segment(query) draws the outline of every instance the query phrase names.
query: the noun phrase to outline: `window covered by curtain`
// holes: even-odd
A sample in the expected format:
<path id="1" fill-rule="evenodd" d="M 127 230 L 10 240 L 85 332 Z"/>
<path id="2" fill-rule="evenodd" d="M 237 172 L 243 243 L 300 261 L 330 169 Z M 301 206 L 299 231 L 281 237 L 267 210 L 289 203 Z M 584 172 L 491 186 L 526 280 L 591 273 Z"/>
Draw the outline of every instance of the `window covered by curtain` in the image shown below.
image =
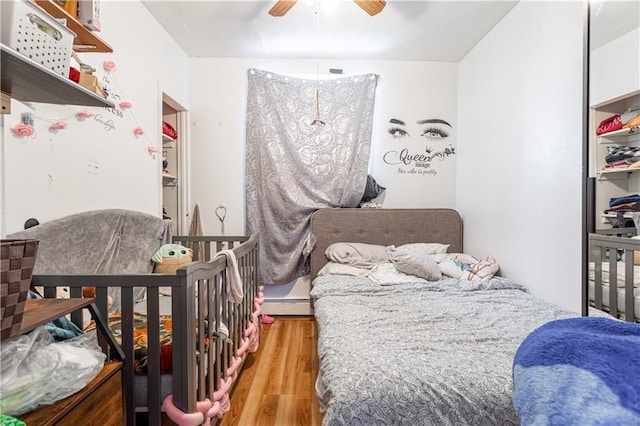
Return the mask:
<path id="1" fill-rule="evenodd" d="M 286 284 L 307 273 L 306 259 L 312 243 L 309 233 L 309 218 L 316 209 L 330 207 L 357 207 L 365 189 L 370 151 L 375 94 L 378 76 L 374 74 L 347 77 L 331 80 L 301 79 L 250 68 L 248 72 L 248 88 L 246 146 L 246 200 L 248 233 L 260 233 L 261 282 L 268 284 Z M 310 124 L 319 117 L 326 125 Z"/>

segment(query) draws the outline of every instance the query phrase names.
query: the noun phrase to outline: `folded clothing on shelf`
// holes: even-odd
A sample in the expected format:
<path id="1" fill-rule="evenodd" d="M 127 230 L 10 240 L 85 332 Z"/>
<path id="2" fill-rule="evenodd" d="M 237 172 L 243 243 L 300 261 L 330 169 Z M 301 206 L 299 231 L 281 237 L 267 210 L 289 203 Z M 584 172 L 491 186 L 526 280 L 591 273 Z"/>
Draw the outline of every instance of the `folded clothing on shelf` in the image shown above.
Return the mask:
<path id="1" fill-rule="evenodd" d="M 628 108 L 620 115 L 623 126 L 626 126 L 628 123 L 637 118 L 640 117 L 640 106 L 632 106 Z"/>
<path id="2" fill-rule="evenodd" d="M 615 206 L 627 203 L 633 202 L 640 201 L 640 195 L 638 194 L 628 194 L 628 195 L 617 197 L 610 198 L 609 205 L 611 207 L 615 207 Z"/>
<path id="3" fill-rule="evenodd" d="M 622 129 L 623 125 L 620 114 L 615 115 L 611 116 L 600 122 L 596 130 L 596 135 L 600 135 L 614 131 Z"/>
<path id="4" fill-rule="evenodd" d="M 608 153 L 605 158 L 606 164 L 603 168 L 621 167 L 625 167 L 634 163 L 640 160 L 640 147 L 632 146 L 613 146 L 608 148 Z"/>
<path id="5" fill-rule="evenodd" d="M 162 127 L 162 132 L 173 139 L 177 139 L 178 135 L 175 129 L 168 123 L 164 121 L 163 120 Z"/>
<path id="6" fill-rule="evenodd" d="M 638 116 L 632 119 L 624 125 L 624 128 L 640 127 L 640 115 L 638 115 Z"/>

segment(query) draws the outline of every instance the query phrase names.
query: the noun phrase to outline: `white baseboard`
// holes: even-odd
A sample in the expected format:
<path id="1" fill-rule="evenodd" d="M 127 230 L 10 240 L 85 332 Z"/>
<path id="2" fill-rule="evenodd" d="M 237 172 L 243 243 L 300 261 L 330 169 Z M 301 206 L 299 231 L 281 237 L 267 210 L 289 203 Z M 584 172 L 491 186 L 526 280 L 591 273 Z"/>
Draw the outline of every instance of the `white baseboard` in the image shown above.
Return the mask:
<path id="1" fill-rule="evenodd" d="M 313 315 L 313 309 L 311 305 L 311 301 L 308 299 L 266 299 L 261 307 L 261 313 L 269 315 Z"/>

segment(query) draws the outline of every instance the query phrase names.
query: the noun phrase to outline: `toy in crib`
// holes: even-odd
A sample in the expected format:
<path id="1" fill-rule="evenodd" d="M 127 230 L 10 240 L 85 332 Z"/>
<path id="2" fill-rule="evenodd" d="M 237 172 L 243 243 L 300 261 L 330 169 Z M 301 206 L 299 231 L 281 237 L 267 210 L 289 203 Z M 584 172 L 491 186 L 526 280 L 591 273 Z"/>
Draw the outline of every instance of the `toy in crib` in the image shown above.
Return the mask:
<path id="1" fill-rule="evenodd" d="M 158 273 L 175 274 L 177 269 L 186 264 L 192 261 L 193 255 L 192 249 L 186 247 L 179 244 L 165 244 L 158 249 L 151 259 L 155 262 L 154 273 Z"/>

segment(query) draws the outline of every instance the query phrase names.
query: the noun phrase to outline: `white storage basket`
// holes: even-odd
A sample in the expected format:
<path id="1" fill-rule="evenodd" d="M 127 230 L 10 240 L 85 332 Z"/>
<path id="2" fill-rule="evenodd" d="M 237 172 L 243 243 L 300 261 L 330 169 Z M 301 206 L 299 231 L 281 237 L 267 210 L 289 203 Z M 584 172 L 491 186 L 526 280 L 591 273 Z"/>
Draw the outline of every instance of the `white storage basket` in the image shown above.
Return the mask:
<path id="1" fill-rule="evenodd" d="M 2 21 L 1 38 L 2 44 L 7 46 L 58 74 L 68 78 L 72 54 L 73 42 L 75 34 L 57 21 L 42 9 L 27 0 L 0 0 Z"/>

